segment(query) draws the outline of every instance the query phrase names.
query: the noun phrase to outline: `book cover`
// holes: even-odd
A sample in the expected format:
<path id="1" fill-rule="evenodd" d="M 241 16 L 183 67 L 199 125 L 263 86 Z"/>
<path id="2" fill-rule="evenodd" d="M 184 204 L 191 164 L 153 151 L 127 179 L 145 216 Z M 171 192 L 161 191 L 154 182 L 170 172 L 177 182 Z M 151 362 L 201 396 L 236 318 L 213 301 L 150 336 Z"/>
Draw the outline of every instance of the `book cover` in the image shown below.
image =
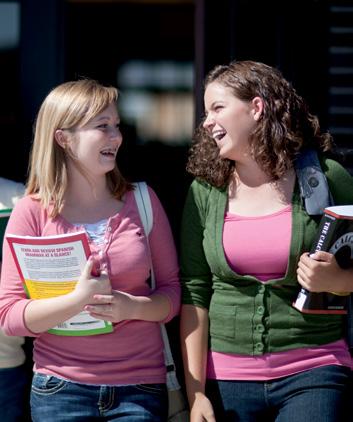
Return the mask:
<path id="1" fill-rule="evenodd" d="M 12 209 L 8 208 L 6 209 L 4 209 L 0 210 L 0 240 L 1 244 L 0 253 L 0 261 L 2 261 L 2 246 L 5 232 L 9 217 L 12 211 Z"/>
<path id="2" fill-rule="evenodd" d="M 343 268 L 348 268 L 353 266 L 353 205 L 347 205 L 343 206 L 334 206 L 325 208 L 324 213 L 320 222 L 317 235 L 314 241 L 310 254 L 319 251 L 326 251 L 335 255 L 338 264 Z M 293 304 L 294 307 L 304 313 L 337 314 L 346 314 L 349 293 L 334 294 L 327 292 L 318 293 L 310 292 L 302 287 L 297 298 Z M 334 284 L 336 280 L 332 280 L 332 291 L 335 291 Z"/>
<path id="3" fill-rule="evenodd" d="M 53 236 L 34 237 L 28 236 L 6 235 L 14 260 L 28 297 L 35 299 L 49 298 L 64 295 L 74 290 L 76 284 L 90 255 L 90 251 L 87 234 L 83 231 L 73 233 Z M 113 332 L 112 323 L 92 318 L 88 312 L 84 311 L 47 331 L 52 334 L 70 336 L 84 336 Z"/>

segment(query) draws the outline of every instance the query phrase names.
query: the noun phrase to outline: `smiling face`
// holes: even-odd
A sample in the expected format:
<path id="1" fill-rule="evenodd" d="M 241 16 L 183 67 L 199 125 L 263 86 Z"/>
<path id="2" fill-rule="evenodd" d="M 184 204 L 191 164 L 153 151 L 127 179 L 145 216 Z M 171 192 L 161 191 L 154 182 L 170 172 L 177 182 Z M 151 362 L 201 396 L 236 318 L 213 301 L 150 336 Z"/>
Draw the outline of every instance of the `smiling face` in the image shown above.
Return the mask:
<path id="1" fill-rule="evenodd" d="M 64 136 L 63 139 L 67 141 L 65 147 L 70 149 L 69 158 L 68 162 L 69 166 L 77 164 L 82 167 L 85 171 L 94 176 L 104 175 L 114 169 L 116 156 L 119 148 L 122 142 L 122 135 L 119 128 L 120 120 L 115 103 L 113 103 L 83 126 L 75 129 L 72 136 L 68 138 Z"/>
<path id="2" fill-rule="evenodd" d="M 231 89 L 215 81 L 208 84 L 206 88 L 204 97 L 206 118 L 203 124 L 204 127 L 215 141 L 219 149 L 219 153 L 221 157 L 233 160 L 237 160 L 249 155 L 249 139 L 261 115 L 263 108 L 263 103 L 260 97 L 255 97 L 251 102 L 246 102 L 239 99 L 234 95 Z"/>

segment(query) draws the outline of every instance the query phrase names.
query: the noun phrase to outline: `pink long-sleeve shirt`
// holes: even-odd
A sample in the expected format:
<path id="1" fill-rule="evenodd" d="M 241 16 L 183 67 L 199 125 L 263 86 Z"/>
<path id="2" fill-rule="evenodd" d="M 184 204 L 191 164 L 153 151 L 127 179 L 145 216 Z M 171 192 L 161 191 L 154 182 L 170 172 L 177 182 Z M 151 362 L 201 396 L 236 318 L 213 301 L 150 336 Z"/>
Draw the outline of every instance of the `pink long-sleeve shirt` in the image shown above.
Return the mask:
<path id="1" fill-rule="evenodd" d="M 0 324 L 8 335 L 34 336 L 34 370 L 46 374 L 85 384 L 102 385 L 118 385 L 165 382 L 165 368 L 163 354 L 163 344 L 158 323 L 135 320 L 128 320 L 114 324 L 114 332 L 107 334 L 79 337 L 67 337 L 44 333 L 37 335 L 28 330 L 24 322 L 24 311 L 29 301 L 26 295 L 6 239 L 3 246 L 3 264 L 1 278 L 0 301 Z M 124 199 L 124 205 L 120 212 L 109 219 L 104 239 L 104 246 L 100 248 L 91 241 L 90 245 L 92 254 L 99 263 L 101 268 L 106 267 L 113 289 L 136 295 L 150 295 L 150 288 L 147 282 L 150 268 L 147 241 L 139 215 L 133 192 L 128 192 Z M 176 251 L 167 217 L 155 193 L 149 188 L 153 212 L 154 223 L 149 238 L 152 260 L 156 281 L 156 291 L 166 296 L 170 303 L 170 313 L 162 323 L 170 320 L 179 312 L 180 292 Z M 28 195 L 18 202 L 13 211 L 7 227 L 7 233 L 20 235 L 45 236 L 74 232 L 85 228 L 70 223 L 60 216 L 52 219 L 38 201 Z"/>

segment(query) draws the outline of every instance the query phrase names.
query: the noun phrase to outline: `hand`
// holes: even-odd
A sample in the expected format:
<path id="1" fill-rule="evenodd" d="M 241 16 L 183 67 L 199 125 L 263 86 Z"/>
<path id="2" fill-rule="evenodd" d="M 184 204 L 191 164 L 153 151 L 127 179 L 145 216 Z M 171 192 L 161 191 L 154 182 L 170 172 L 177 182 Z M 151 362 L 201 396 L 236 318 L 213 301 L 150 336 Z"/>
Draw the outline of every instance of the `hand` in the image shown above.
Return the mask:
<path id="1" fill-rule="evenodd" d="M 98 294 L 94 295 L 93 300 L 90 304 L 85 306 L 84 310 L 88 311 L 92 317 L 106 321 L 117 322 L 129 319 L 134 319 L 139 302 L 138 298 L 130 294 L 114 290 L 112 290 L 111 294 Z"/>
<path id="2" fill-rule="evenodd" d="M 303 287 L 312 292 L 329 292 L 333 290 L 338 291 L 344 291 L 344 287 L 340 287 L 339 282 L 346 270 L 340 268 L 333 254 L 326 252 L 320 251 L 313 254 L 304 253 L 300 258 L 297 270 L 297 275 L 298 281 Z"/>
<path id="3" fill-rule="evenodd" d="M 216 422 L 216 421 L 212 405 L 209 399 L 203 394 L 196 395 L 196 397 L 191 408 L 190 417 L 190 422 Z"/>
<path id="4" fill-rule="evenodd" d="M 94 260 L 91 256 L 87 262 L 81 275 L 75 287 L 73 294 L 79 298 L 83 305 L 85 305 L 92 302 L 94 295 L 99 294 L 111 294 L 111 284 L 109 279 L 106 273 L 102 271 L 99 277 L 92 277 L 92 272 L 94 264 Z"/>

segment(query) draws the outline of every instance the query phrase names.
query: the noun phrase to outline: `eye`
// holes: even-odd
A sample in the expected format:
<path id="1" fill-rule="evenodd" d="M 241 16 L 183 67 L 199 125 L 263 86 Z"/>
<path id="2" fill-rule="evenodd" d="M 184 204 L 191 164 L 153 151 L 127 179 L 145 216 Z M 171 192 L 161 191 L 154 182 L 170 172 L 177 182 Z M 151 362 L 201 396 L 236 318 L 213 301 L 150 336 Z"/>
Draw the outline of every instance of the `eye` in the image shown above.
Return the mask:
<path id="1" fill-rule="evenodd" d="M 108 128 L 108 124 L 104 123 L 105 124 L 101 124 L 96 127 L 99 129 L 106 130 Z"/>
<path id="2" fill-rule="evenodd" d="M 214 108 L 214 109 L 216 112 L 221 110 L 223 107 L 222 105 L 216 105 Z"/>

